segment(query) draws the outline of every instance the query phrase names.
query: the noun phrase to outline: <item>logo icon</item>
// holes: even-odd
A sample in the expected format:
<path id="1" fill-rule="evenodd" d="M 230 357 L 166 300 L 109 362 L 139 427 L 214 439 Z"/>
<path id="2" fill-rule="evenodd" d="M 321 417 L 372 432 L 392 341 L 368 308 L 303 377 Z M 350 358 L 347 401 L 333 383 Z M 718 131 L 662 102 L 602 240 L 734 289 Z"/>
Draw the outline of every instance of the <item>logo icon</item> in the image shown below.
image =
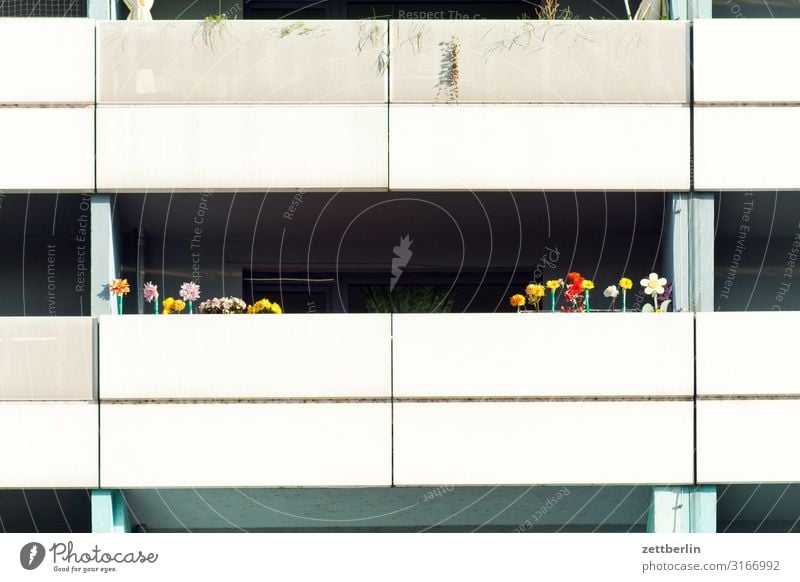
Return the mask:
<path id="1" fill-rule="evenodd" d="M 35 542 L 29 542 L 23 546 L 20 552 L 20 562 L 23 568 L 27 570 L 33 570 L 40 566 L 44 559 L 46 552 L 44 547 L 42 544 Z"/>
<path id="2" fill-rule="evenodd" d="M 393 250 L 395 256 L 392 260 L 392 266 L 391 270 L 392 276 L 390 284 L 390 292 L 394 289 L 399 279 L 403 272 L 403 267 L 407 266 L 413 254 L 411 247 L 413 241 L 407 233 L 405 236 L 400 239 L 400 244 L 394 247 Z"/>

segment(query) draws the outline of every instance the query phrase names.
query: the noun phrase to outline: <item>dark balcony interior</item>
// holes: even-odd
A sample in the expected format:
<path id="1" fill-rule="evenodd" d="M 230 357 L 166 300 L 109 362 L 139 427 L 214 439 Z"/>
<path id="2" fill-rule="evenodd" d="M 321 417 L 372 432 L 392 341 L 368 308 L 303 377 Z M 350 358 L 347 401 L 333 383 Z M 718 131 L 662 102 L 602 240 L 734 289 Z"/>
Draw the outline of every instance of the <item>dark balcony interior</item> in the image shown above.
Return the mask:
<path id="1" fill-rule="evenodd" d="M 0 533 L 87 533 L 91 531 L 91 505 L 89 489 L 16 489 L 14 490 L 0 490 Z"/>
<path id="2" fill-rule="evenodd" d="M 89 315 L 90 261 L 90 196 L 75 194 L 0 194 L 0 300 L 0 316 L 41 315 Z"/>
<path id="3" fill-rule="evenodd" d="M 800 197 L 797 192 L 726 192 L 715 196 L 715 258 L 714 297 L 715 311 L 779 311 L 800 309 L 800 216 Z"/>
<path id="4" fill-rule="evenodd" d="M 147 280 L 158 284 L 163 297 L 176 294 L 181 282 L 196 278 L 204 296 L 237 295 L 250 302 L 263 296 L 279 301 L 288 312 L 362 312 L 366 310 L 363 288 L 432 287 L 448 295 L 456 312 L 510 311 L 508 296 L 521 291 L 529 281 L 544 281 L 576 270 L 595 280 L 599 290 L 596 308 L 602 310 L 601 291 L 624 275 L 637 279 L 654 270 L 662 272 L 662 243 L 666 230 L 664 207 L 667 195 L 655 193 L 311 193 L 300 194 L 119 194 L 115 201 L 122 237 L 123 273 L 137 290 Z M 135 301 L 126 301 L 126 310 L 134 313 L 140 308 Z M 401 250 L 405 236 L 410 242 L 407 251 Z"/>

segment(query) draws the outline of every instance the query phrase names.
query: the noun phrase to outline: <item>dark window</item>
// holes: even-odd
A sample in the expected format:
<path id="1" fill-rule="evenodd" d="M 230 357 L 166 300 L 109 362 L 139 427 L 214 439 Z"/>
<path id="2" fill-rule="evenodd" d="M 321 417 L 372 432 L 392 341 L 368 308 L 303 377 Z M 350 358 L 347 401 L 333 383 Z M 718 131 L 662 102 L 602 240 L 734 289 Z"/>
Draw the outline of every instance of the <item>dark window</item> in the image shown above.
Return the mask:
<path id="1" fill-rule="evenodd" d="M 0 17 L 86 17 L 88 13 L 87 10 L 87 0 L 0 0 Z"/>

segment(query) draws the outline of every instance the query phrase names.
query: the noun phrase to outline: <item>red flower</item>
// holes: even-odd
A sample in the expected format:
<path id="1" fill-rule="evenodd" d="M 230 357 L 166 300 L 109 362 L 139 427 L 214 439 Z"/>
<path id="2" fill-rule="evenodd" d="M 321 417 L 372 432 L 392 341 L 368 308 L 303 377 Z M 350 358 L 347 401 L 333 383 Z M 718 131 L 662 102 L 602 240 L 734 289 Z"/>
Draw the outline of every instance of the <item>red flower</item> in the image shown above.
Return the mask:
<path id="1" fill-rule="evenodd" d="M 568 279 L 574 283 L 577 280 L 581 280 L 581 282 L 583 278 L 579 272 L 572 272 L 568 273 L 567 278 Z"/>

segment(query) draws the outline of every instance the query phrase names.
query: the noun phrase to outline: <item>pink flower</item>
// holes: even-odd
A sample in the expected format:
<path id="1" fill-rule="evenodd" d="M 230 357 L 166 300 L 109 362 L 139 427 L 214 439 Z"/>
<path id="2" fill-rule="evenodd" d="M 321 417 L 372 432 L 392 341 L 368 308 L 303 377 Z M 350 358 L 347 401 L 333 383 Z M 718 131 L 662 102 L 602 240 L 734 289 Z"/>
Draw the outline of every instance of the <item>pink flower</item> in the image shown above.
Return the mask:
<path id="1" fill-rule="evenodd" d="M 144 286 L 143 293 L 144 298 L 146 302 L 151 303 L 155 298 L 157 301 L 158 295 L 158 290 L 157 286 L 151 282 L 147 282 Z"/>
<path id="2" fill-rule="evenodd" d="M 193 282 L 186 282 L 181 285 L 180 289 L 179 294 L 183 300 L 188 301 L 197 301 L 200 296 L 200 289 L 199 285 Z"/>

